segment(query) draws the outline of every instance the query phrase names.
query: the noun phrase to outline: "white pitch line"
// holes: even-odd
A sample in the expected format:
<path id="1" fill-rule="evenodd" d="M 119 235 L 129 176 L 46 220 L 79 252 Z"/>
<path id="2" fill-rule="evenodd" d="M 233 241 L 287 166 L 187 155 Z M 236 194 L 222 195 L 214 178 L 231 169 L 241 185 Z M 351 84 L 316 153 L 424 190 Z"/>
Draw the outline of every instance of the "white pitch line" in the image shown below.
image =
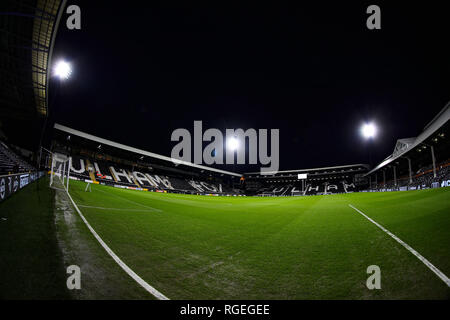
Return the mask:
<path id="1" fill-rule="evenodd" d="M 121 260 L 109 247 L 101 238 L 91 226 L 83 215 L 74 201 L 67 190 L 65 190 L 68 196 L 81 218 L 84 222 L 88 228 L 97 240 L 106 251 L 116 262 L 124 271 L 140 285 L 148 292 L 158 299 L 161 300 L 170 300 L 166 296 L 150 285 L 138 275 Z"/>
<path id="2" fill-rule="evenodd" d="M 161 212 L 161 210 L 157 209 L 137 209 L 119 208 L 111 208 L 94 206 L 82 205 L 78 204 L 79 207 L 97 209 L 104 210 L 123 211 L 129 211 L 148 212 L 154 212 L 156 211 Z"/>
<path id="3" fill-rule="evenodd" d="M 450 279 L 442 272 L 437 268 L 429 261 L 419 253 L 399 238 L 381 225 L 366 215 L 358 209 L 352 205 L 350 203 L 349 206 L 355 210 L 379 228 L 390 236 L 414 255 L 421 261 L 433 272 L 443 281 L 445 282 L 448 287 L 450 287 Z"/>

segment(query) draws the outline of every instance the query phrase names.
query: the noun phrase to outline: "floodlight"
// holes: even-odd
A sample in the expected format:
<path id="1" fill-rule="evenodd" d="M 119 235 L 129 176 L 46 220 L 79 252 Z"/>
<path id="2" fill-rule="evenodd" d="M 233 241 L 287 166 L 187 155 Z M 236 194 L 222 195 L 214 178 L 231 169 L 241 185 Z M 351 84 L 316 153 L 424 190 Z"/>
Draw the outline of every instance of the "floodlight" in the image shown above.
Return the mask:
<path id="1" fill-rule="evenodd" d="M 239 148 L 239 143 L 237 139 L 234 137 L 229 137 L 231 138 L 227 138 L 227 148 L 231 150 L 237 150 L 238 146 Z"/>
<path id="2" fill-rule="evenodd" d="M 361 132 L 364 138 L 368 139 L 373 138 L 375 137 L 377 130 L 376 131 L 376 126 L 372 123 L 367 123 L 363 125 L 361 129 Z"/>
<path id="3" fill-rule="evenodd" d="M 72 72 L 71 65 L 67 62 L 63 60 L 61 60 L 57 62 L 54 68 L 54 74 L 62 80 L 65 80 L 69 78 Z"/>

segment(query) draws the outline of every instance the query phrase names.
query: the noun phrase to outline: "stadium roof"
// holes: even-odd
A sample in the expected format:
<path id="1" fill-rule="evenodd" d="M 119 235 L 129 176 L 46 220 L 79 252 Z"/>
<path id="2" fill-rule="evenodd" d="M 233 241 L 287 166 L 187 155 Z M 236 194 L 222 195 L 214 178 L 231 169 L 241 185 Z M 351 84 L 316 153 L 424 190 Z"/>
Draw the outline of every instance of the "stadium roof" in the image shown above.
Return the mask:
<path id="1" fill-rule="evenodd" d="M 382 168 L 388 165 L 399 158 L 404 156 L 413 149 L 421 144 L 430 137 L 438 130 L 446 124 L 450 118 L 450 101 L 425 127 L 421 134 L 414 138 L 398 139 L 393 153 L 379 164 L 373 169 L 365 175 L 369 175 Z"/>
<path id="2" fill-rule="evenodd" d="M 55 123 L 54 128 L 61 131 L 71 134 L 93 141 L 106 145 L 138 154 L 170 162 L 176 165 L 185 165 L 191 167 L 210 171 L 222 174 L 225 174 L 233 176 L 241 177 L 242 174 L 232 172 L 213 168 L 189 162 L 176 159 L 147 151 L 129 146 L 112 141 L 102 138 L 86 133 Z"/>
<path id="3" fill-rule="evenodd" d="M 35 134 L 43 131 L 49 111 L 49 97 L 48 93 L 51 58 L 58 25 L 65 7 L 66 0 L 0 0 L 0 135 L 9 142 L 30 150 L 35 150 L 42 141 L 42 134 Z"/>
<path id="4" fill-rule="evenodd" d="M 1 11 L 2 18 L 0 24 L 0 114 L 2 118 L 19 120 L 32 118 L 38 116 L 46 116 L 48 112 L 48 90 L 49 66 L 51 59 L 56 32 L 66 0 L 2 0 Z"/>

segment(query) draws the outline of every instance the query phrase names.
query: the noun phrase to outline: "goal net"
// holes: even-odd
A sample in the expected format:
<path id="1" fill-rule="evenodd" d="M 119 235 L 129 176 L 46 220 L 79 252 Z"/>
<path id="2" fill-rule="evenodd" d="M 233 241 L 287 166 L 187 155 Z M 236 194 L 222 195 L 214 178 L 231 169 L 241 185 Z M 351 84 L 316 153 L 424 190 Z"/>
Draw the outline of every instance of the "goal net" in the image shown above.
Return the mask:
<path id="1" fill-rule="evenodd" d="M 50 187 L 61 187 L 67 191 L 69 190 L 70 172 L 71 158 L 65 155 L 57 153 L 51 153 L 50 162 L 51 160 L 50 171 Z"/>

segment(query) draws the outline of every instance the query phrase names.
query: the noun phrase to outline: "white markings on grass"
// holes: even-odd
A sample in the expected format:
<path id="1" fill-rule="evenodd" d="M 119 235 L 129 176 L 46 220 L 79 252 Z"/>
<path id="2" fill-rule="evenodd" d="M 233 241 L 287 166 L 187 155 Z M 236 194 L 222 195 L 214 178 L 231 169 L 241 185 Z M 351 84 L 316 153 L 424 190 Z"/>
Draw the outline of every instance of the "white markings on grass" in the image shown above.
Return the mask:
<path id="1" fill-rule="evenodd" d="M 101 245 L 106 251 L 116 262 L 124 271 L 140 285 L 148 292 L 158 299 L 161 300 L 170 300 L 166 296 L 150 285 L 138 275 L 121 260 L 109 247 L 101 238 L 91 226 L 83 215 L 74 201 L 67 190 L 65 190 L 74 207 L 83 221 L 94 236 Z"/>
<path id="2" fill-rule="evenodd" d="M 448 287 L 450 287 L 450 279 L 430 262 L 419 253 L 399 238 L 381 225 L 366 215 L 361 211 L 352 205 L 350 203 L 349 206 L 359 213 L 379 228 L 390 236 L 414 255 L 421 261 L 433 272 L 443 281 L 445 282 Z"/>
<path id="3" fill-rule="evenodd" d="M 122 211 L 128 211 L 147 212 L 162 212 L 162 210 L 156 209 L 157 208 L 149 209 L 137 209 L 119 208 L 111 208 L 94 206 L 82 205 L 78 204 L 79 207 L 97 209 L 103 210 Z"/>

